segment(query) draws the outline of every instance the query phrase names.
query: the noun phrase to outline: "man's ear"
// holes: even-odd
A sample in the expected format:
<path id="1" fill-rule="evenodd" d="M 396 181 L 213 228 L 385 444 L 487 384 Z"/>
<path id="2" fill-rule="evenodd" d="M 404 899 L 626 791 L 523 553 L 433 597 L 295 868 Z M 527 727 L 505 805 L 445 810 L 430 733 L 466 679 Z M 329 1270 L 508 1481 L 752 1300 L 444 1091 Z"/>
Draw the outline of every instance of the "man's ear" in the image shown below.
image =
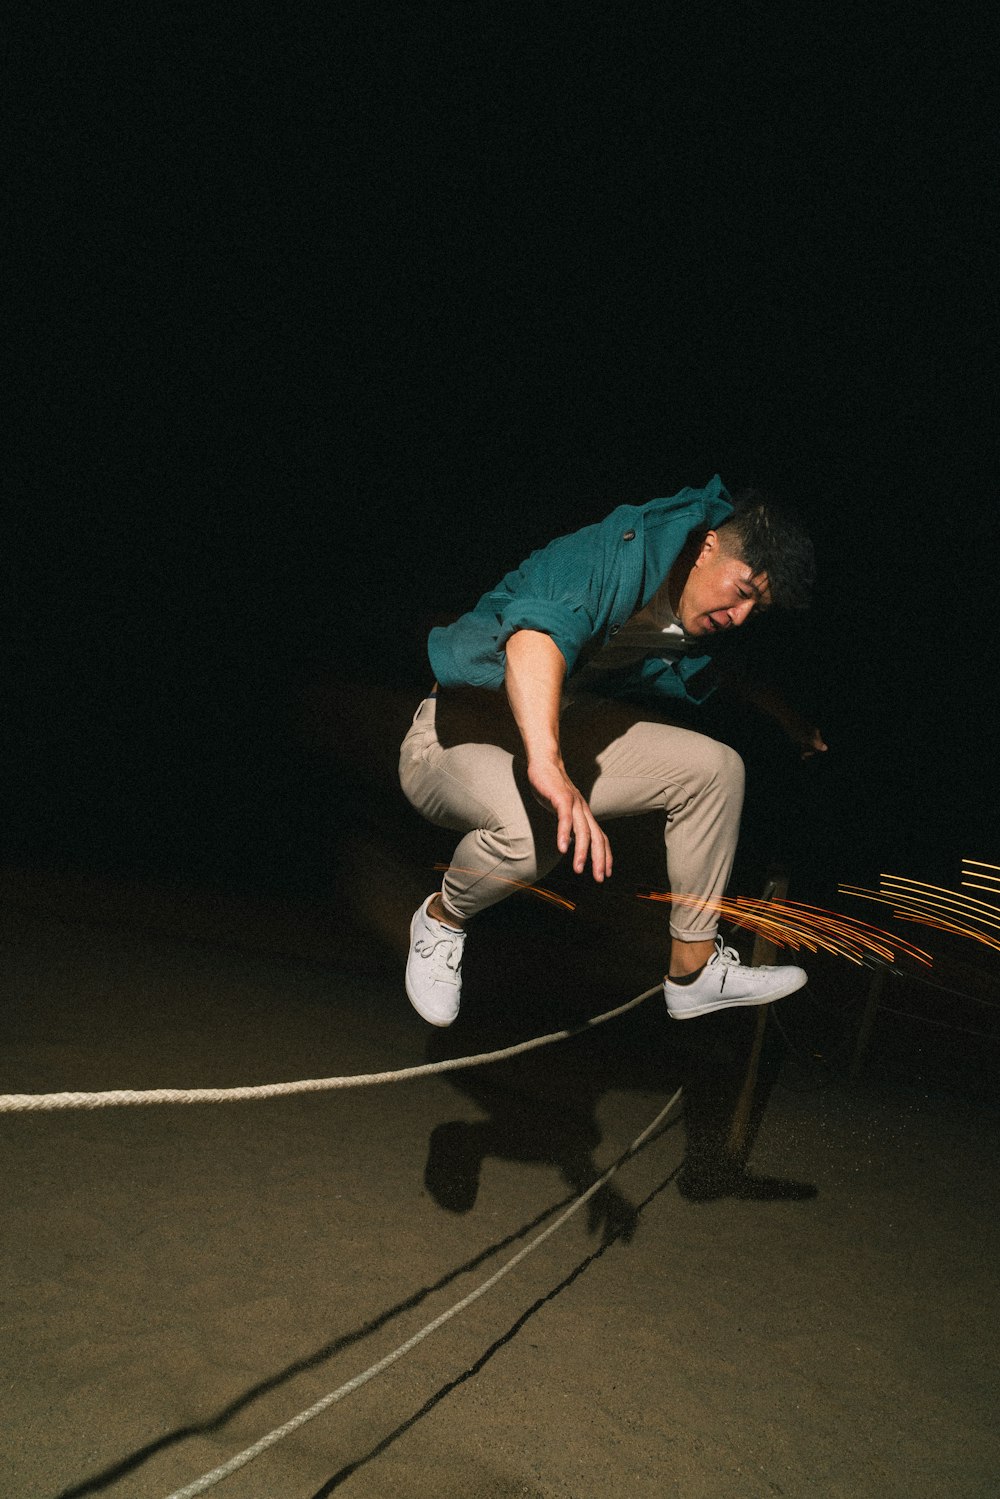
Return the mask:
<path id="1" fill-rule="evenodd" d="M 704 534 L 694 565 L 699 567 L 712 560 L 720 549 L 720 539 L 717 530 L 711 529 Z"/>

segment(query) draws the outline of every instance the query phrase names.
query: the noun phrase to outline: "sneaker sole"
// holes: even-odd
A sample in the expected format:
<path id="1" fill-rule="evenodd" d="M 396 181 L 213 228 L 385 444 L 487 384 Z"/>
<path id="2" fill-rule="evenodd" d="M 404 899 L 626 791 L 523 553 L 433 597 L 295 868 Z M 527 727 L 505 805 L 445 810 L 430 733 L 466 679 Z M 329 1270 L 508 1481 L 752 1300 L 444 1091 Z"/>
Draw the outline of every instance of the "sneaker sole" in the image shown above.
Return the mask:
<path id="1" fill-rule="evenodd" d="M 782 987 L 778 991 L 756 996 L 743 996 L 731 999 L 721 996 L 717 999 L 703 1002 L 680 1013 L 674 1013 L 664 991 L 669 1019 L 682 1020 L 694 1018 L 727 1008 L 744 1007 L 757 1007 L 774 1002 L 795 992 L 804 986 L 807 981 L 807 975 L 803 974 L 802 978 Z"/>

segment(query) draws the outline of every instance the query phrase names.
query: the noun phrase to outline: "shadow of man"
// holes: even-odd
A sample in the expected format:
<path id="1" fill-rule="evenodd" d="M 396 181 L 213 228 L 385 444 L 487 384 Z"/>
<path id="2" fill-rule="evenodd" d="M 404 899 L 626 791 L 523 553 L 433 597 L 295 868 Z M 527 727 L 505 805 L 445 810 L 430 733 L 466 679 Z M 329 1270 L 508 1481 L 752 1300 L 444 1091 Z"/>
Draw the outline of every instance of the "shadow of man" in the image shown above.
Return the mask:
<path id="1" fill-rule="evenodd" d="M 745 1009 L 717 1013 L 686 1024 L 699 1026 L 699 1044 L 689 1052 L 684 1085 L 684 1119 L 687 1139 L 683 1165 L 678 1177 L 678 1191 L 688 1201 L 702 1203 L 727 1198 L 750 1201 L 805 1201 L 819 1195 L 815 1184 L 753 1173 L 748 1162 L 780 1070 L 782 1056 L 774 1027 L 764 1023 L 764 1042 L 756 1075 L 748 1080 L 748 1063 L 753 1051 L 759 1012 Z M 740 1113 L 745 1107 L 746 1117 L 742 1128 L 737 1127 Z"/>
<path id="2" fill-rule="evenodd" d="M 579 1092 L 572 1102 L 552 1097 L 541 1067 L 526 1067 L 521 1058 L 491 1067 L 492 1079 L 479 1076 L 483 1069 L 453 1075 L 451 1081 L 488 1116 L 476 1122 L 458 1119 L 441 1122 L 431 1132 L 424 1175 L 425 1186 L 438 1205 L 453 1213 L 468 1213 L 476 1204 L 483 1164 L 488 1158 L 553 1166 L 574 1196 L 589 1188 L 605 1168 L 595 1163 L 594 1154 L 602 1139 L 594 1108 L 601 1089 Z M 638 1219 L 636 1207 L 613 1182 L 607 1182 L 589 1203 L 588 1231 L 601 1234 L 606 1243 L 614 1238 L 632 1239 Z"/>
<path id="3" fill-rule="evenodd" d="M 601 1098 L 610 1091 L 664 1098 L 681 1086 L 686 1147 L 677 1186 L 686 1199 L 698 1203 L 728 1196 L 748 1200 L 800 1200 L 817 1195 L 813 1185 L 751 1174 L 747 1162 L 780 1061 L 768 1047 L 739 1150 L 731 1145 L 732 1122 L 744 1082 L 756 1018 L 751 1011 L 731 1011 L 694 1022 L 672 1023 L 655 995 L 635 1011 L 598 1029 L 584 1029 L 564 1040 L 507 1060 L 447 1073 L 449 1083 L 485 1117 L 444 1119 L 431 1130 L 423 1180 L 430 1195 L 447 1212 L 468 1213 L 478 1201 L 483 1165 L 489 1158 L 552 1167 L 575 1195 L 587 1189 L 606 1167 L 594 1159 L 603 1137 L 598 1115 Z M 517 896 L 481 916 L 476 945 L 469 944 L 465 968 L 466 1001 L 454 1026 L 428 1035 L 427 1062 L 496 1051 L 533 1037 L 576 1026 L 628 999 L 629 988 L 608 992 L 607 970 L 592 965 L 588 949 L 603 937 L 599 932 L 582 942 L 547 911 Z M 612 1181 L 590 1203 L 590 1232 L 631 1239 L 637 1223 L 636 1207 Z M 622 953 L 622 974 L 640 993 L 651 984 L 647 972 L 644 985 Z"/>

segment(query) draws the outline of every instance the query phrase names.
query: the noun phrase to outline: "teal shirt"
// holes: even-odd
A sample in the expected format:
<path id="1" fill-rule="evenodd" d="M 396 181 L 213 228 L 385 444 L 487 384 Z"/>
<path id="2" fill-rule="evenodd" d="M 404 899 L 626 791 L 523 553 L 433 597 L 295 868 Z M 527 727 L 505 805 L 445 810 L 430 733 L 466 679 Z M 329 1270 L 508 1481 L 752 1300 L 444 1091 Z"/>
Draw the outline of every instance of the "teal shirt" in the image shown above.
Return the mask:
<path id="1" fill-rule="evenodd" d="M 665 579 L 691 533 L 719 526 L 733 513 L 730 497 L 717 474 L 704 489 L 685 488 L 674 496 L 636 505 L 620 505 L 604 520 L 557 539 L 538 550 L 452 624 L 430 631 L 428 654 L 437 681 L 444 687 L 470 685 L 500 690 L 504 683 L 506 642 L 516 631 L 528 629 L 550 634 L 565 658 L 568 675 L 605 644 L 638 609 L 643 608 Z M 707 694 L 690 685 L 691 679 L 711 661 L 707 653 L 668 662 L 652 656 L 630 671 L 620 684 L 620 692 L 650 691 L 661 696 L 699 700 Z"/>

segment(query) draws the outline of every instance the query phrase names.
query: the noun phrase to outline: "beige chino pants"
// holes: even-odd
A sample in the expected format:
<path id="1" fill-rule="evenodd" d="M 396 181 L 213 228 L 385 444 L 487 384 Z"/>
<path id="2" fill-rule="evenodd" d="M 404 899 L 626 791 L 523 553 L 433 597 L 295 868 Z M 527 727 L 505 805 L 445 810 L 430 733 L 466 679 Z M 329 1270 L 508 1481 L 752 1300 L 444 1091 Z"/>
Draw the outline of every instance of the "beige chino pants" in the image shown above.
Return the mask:
<path id="1" fill-rule="evenodd" d="M 743 760 L 732 748 L 684 727 L 643 719 L 640 708 L 586 697 L 567 706 L 560 718 L 560 735 L 566 771 L 587 800 L 598 823 L 653 812 L 663 813 L 668 882 L 673 895 L 695 897 L 691 905 L 671 905 L 670 934 L 682 940 L 699 941 L 713 938 L 719 921 L 715 910 L 697 903 L 721 898 L 729 880 L 739 832 L 744 786 Z M 442 885 L 443 906 L 464 921 L 513 893 L 520 883 L 531 884 L 551 870 L 561 857 L 555 842 L 556 818 L 535 799 L 528 782 L 523 746 L 504 694 L 477 689 L 444 689 L 422 701 L 401 746 L 399 773 L 402 789 L 414 808 L 432 823 L 462 833 Z"/>

